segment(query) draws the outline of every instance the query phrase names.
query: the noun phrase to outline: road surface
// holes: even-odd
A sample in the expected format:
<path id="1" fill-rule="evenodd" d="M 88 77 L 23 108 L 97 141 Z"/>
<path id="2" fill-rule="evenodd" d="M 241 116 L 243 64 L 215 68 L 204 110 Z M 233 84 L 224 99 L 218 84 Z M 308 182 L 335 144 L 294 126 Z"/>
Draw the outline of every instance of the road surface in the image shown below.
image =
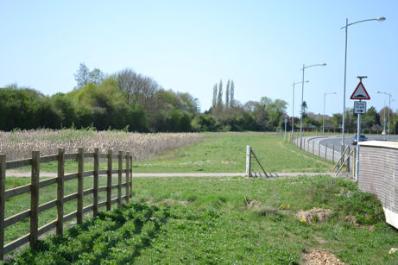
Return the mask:
<path id="1" fill-rule="evenodd" d="M 334 136 L 330 137 L 320 140 L 320 144 L 324 146 L 328 145 L 329 146 L 335 145 L 336 146 L 340 146 L 341 144 L 341 136 Z M 387 135 L 389 136 L 379 135 L 366 135 L 368 138 L 368 140 L 373 140 L 384 141 L 386 136 L 390 142 L 391 141 L 398 141 L 398 135 Z M 354 135 L 352 134 L 347 134 L 345 138 L 345 144 L 348 145 L 352 144 L 352 139 Z"/>

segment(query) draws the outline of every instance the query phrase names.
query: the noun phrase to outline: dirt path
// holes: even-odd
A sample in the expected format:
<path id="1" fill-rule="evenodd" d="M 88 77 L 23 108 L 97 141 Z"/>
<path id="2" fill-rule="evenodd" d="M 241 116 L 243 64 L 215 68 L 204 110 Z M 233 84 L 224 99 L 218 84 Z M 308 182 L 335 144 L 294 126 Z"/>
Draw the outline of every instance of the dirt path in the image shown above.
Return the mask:
<path id="1" fill-rule="evenodd" d="M 133 177 L 238 177 L 246 177 L 245 173 L 137 173 L 133 173 Z M 305 173 L 299 172 L 283 172 L 281 173 L 269 173 L 269 177 L 271 178 L 280 177 L 286 177 L 309 176 L 321 176 L 319 175 L 333 176 L 334 174 L 330 172 L 328 173 L 323 173 L 309 172 Z M 260 177 L 264 177 L 263 175 L 261 176 L 257 176 Z"/>
<path id="2" fill-rule="evenodd" d="M 244 177 L 246 173 L 209 173 L 196 172 L 192 173 L 133 173 L 133 178 L 138 178 L 159 177 Z M 318 172 L 282 172 L 278 173 L 269 173 L 268 177 L 272 178 L 281 177 L 287 177 L 308 176 L 334 176 L 333 172 L 322 172 L 324 173 Z M 10 170 L 6 172 L 8 177 L 30 177 L 30 172 L 22 172 Z M 41 172 L 40 175 L 42 177 L 51 178 L 57 176 L 56 173 L 48 172 Z M 259 175 L 257 177 L 265 177 Z"/>

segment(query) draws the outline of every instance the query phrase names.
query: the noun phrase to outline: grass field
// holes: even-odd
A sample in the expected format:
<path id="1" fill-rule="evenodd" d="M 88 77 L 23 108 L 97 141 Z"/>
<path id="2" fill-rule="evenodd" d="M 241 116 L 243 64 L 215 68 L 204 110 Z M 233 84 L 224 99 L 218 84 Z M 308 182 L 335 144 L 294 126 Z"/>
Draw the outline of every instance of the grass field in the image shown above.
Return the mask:
<path id="1" fill-rule="evenodd" d="M 245 159 L 246 145 L 251 145 L 266 171 L 273 172 L 322 172 L 331 171 L 332 164 L 302 151 L 295 146 L 284 141 L 282 136 L 277 134 L 267 133 L 244 132 L 242 133 L 206 133 L 204 140 L 185 147 L 169 151 L 152 159 L 140 162 L 136 162 L 133 166 L 134 172 L 245 172 Z"/>
<path id="2" fill-rule="evenodd" d="M 330 172 L 333 166 L 330 162 L 323 160 L 318 157 L 302 151 L 296 146 L 285 141 L 281 135 L 273 133 L 259 133 L 253 132 L 231 133 L 204 133 L 194 137 L 190 146 L 185 141 L 182 145 L 174 144 L 175 147 L 156 155 L 143 160 L 134 159 L 133 164 L 133 172 L 165 173 L 170 172 L 245 172 L 245 159 L 246 145 L 251 145 L 257 156 L 267 172 Z M 54 161 L 49 163 L 41 164 L 41 172 L 57 172 L 57 162 Z M 75 161 L 68 161 L 64 164 L 66 172 L 75 172 L 77 167 Z M 88 160 L 85 164 L 85 170 L 93 170 L 93 162 Z M 256 163 L 253 163 L 253 170 L 260 171 Z M 106 167 L 106 160 L 101 160 L 102 167 Z M 30 168 L 25 168 L 21 171 L 30 172 Z M 114 161 L 113 167 L 117 168 L 117 161 Z M 151 151 L 141 151 L 146 152 L 155 154 L 157 152 Z M 186 141 L 187 136 L 181 136 Z"/>
<path id="3" fill-rule="evenodd" d="M 218 179 L 202 178 L 134 179 L 134 204 L 114 212 L 103 214 L 97 219 L 89 221 L 83 225 L 70 229 L 65 238 L 54 238 L 45 240 L 37 252 L 26 251 L 8 264 L 261 264 L 300 264 L 302 253 L 314 249 L 324 249 L 334 254 L 347 264 L 381 264 L 392 265 L 398 263 L 398 253 L 389 255 L 390 248 L 398 246 L 398 232 L 385 224 L 381 207 L 374 197 L 358 191 L 355 184 L 347 180 L 324 177 L 302 177 L 270 180 L 235 178 L 224 178 Z M 310 224 L 301 222 L 295 217 L 296 211 L 310 209 L 314 207 L 332 209 L 332 215 L 327 221 Z"/>
<path id="4" fill-rule="evenodd" d="M 112 212 L 104 213 L 95 219 L 87 219 L 84 225 L 71 227 L 64 238 L 51 237 L 42 242 L 38 251 L 25 250 L 7 264 L 196 264 L 301 264 L 302 254 L 315 249 L 325 250 L 335 255 L 347 264 L 398 264 L 398 254 L 387 254 L 390 249 L 398 246 L 398 235 L 396 230 L 385 224 L 381 206 L 373 196 L 358 191 L 355 184 L 348 180 L 325 177 L 300 177 L 268 180 L 258 179 L 230 178 L 134 178 L 133 183 L 134 188 L 133 204 Z M 201 136 L 202 141 L 164 153 L 148 160 L 134 163 L 133 172 L 243 172 L 245 161 L 245 145 L 251 145 L 267 171 L 274 172 L 325 172 L 331 170 L 333 164 L 301 151 L 295 146 L 283 141 L 281 135 L 266 133 L 247 133 L 206 133 Z M 314 208 L 330 209 L 332 214 L 324 223 L 314 220 L 313 224 L 302 222 L 295 216 L 298 211 Z M 6 217 L 29 208 L 30 202 L 28 195 L 20 195 L 6 202 Z M 6 229 L 6 242 L 12 240 L 28 232 L 29 218 Z M 56 185 L 40 190 L 40 204 L 56 198 Z M 14 178 L 7 176 L 7 189 L 29 183 L 30 178 Z M 56 209 L 40 213 L 40 225 L 56 218 Z M 65 195 L 77 191 L 77 181 L 67 181 L 65 185 Z M 76 201 L 65 203 L 65 214 L 76 209 Z M 56 164 L 42 165 L 41 170 L 56 172 Z M 68 162 L 66 171 L 75 172 L 77 168 L 76 162 Z M 92 178 L 84 178 L 84 189 L 92 186 Z M 87 196 L 83 205 L 91 204 L 92 199 Z M 85 170 L 91 170 L 92 164 L 86 163 Z M 105 178 L 101 177 L 99 185 L 105 184 Z M 105 194 L 100 194 L 101 201 Z"/>
<path id="5" fill-rule="evenodd" d="M 133 172 L 244 172 L 245 147 L 248 143 L 253 147 L 267 171 L 279 171 L 318 172 L 327 171 L 331 168 L 330 164 L 314 156 L 305 153 L 288 143 L 284 142 L 280 135 L 265 133 L 209 133 L 202 136 L 203 140 L 186 147 L 177 149 L 143 162 L 135 162 Z M 28 194 L 24 194 L 11 199 L 6 204 L 6 218 L 27 209 L 30 207 L 30 198 Z M 6 229 L 6 241 L 8 242 L 28 232 L 29 225 L 27 217 L 24 221 Z M 47 202 L 56 198 L 56 184 L 40 190 L 40 203 Z M 7 173 L 7 189 L 29 183 L 29 178 L 12 179 L 12 173 Z M 52 209 L 40 214 L 40 226 L 56 218 L 56 210 Z M 77 181 L 73 180 L 65 183 L 65 195 L 77 191 Z M 41 172 L 57 172 L 56 162 L 41 164 Z M 66 172 L 77 172 L 77 162 L 68 160 L 65 166 Z M 65 204 L 65 214 L 76 209 L 76 202 L 71 201 Z M 92 187 L 92 178 L 84 178 L 85 189 Z M 85 170 L 93 170 L 92 161 L 85 163 Z M 92 200 L 85 196 L 85 205 L 91 204 Z M 106 169 L 105 160 L 101 164 L 102 169 Z M 23 169 L 29 176 L 30 168 Z M 105 178 L 100 178 L 101 184 L 105 184 Z M 113 168 L 117 168 L 116 160 Z"/>

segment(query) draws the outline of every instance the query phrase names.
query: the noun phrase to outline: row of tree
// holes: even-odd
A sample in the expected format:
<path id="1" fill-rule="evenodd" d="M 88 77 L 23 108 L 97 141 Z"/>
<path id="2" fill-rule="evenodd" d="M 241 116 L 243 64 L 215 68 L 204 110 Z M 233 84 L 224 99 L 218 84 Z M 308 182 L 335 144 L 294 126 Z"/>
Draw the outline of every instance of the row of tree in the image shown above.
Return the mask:
<path id="1" fill-rule="evenodd" d="M 74 127 L 79 128 L 94 127 L 99 130 L 114 129 L 123 129 L 131 131 L 140 131 L 144 132 L 151 131 L 191 131 L 191 120 L 199 113 L 198 101 L 187 93 L 179 93 L 163 89 L 151 78 L 138 74 L 131 70 L 127 69 L 111 75 L 105 75 L 99 69 L 89 70 L 83 63 L 75 75 L 77 85 L 75 89 L 68 93 L 58 93 L 52 96 L 46 96 L 35 90 L 28 88 L 23 88 L 13 85 L 0 89 L 0 130 L 47 128 L 57 129 Z"/>
<path id="2" fill-rule="evenodd" d="M 122 129 L 131 131 L 150 132 L 164 131 L 168 132 L 211 131 L 240 131 L 244 130 L 271 131 L 283 129 L 286 112 L 287 102 L 279 99 L 273 100 L 267 97 L 263 97 L 258 101 L 249 101 L 243 104 L 235 99 L 235 86 L 234 81 L 228 79 L 224 93 L 222 80 L 213 87 L 213 101 L 210 110 L 200 113 L 198 100 L 188 93 L 180 93 L 164 89 L 153 79 L 137 73 L 128 68 L 113 74 L 105 74 L 98 68 L 91 70 L 82 63 L 75 74 L 76 86 L 70 93 L 60 93 L 50 96 L 46 96 L 36 90 L 12 85 L 0 89 L 0 130 L 47 128 L 57 129 L 62 128 L 79 128 L 94 127 L 99 130 L 114 129 Z M 390 132 L 398 132 L 398 115 L 390 110 L 385 108 L 378 112 L 372 106 L 363 117 L 363 132 L 381 133 L 384 121 L 384 116 L 388 117 Z M 303 122 L 305 130 L 321 130 L 324 116 L 305 112 Z M 335 114 L 331 117 L 325 116 L 325 126 L 327 131 L 340 131 L 341 114 Z M 347 131 L 354 132 L 356 119 L 351 110 L 346 112 L 346 125 Z M 290 131 L 294 119 L 296 128 L 299 123 L 297 118 L 289 118 L 288 127 Z"/>
<path id="3" fill-rule="evenodd" d="M 361 124 L 362 132 L 365 133 L 379 134 L 385 131 L 385 133 L 398 133 L 398 114 L 388 107 L 384 107 L 378 112 L 375 107 L 371 106 L 366 113 L 361 115 Z M 324 125 L 327 132 L 341 132 L 342 117 L 342 113 L 336 113 L 331 116 L 305 112 L 303 116 L 303 127 L 307 130 L 322 130 Z M 356 132 L 357 124 L 357 116 L 353 113 L 353 109 L 347 108 L 345 115 L 345 125 L 346 131 L 352 133 Z M 291 117 L 288 118 L 288 128 L 291 129 L 293 122 Z M 294 120 L 294 125 L 296 128 L 299 124 L 299 118 L 295 117 Z"/>

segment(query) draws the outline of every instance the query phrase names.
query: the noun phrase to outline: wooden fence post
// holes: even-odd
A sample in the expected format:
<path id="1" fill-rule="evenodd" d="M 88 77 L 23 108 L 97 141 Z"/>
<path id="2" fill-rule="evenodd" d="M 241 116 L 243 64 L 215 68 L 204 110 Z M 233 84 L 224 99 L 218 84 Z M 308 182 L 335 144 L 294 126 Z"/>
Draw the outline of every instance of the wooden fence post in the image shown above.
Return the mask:
<path id="1" fill-rule="evenodd" d="M 112 187 L 112 150 L 108 150 L 108 159 L 107 178 L 107 193 L 106 208 L 108 211 L 111 210 L 111 205 Z"/>
<path id="2" fill-rule="evenodd" d="M 335 161 L 335 146 L 333 143 L 332 148 L 332 160 L 334 164 Z"/>
<path id="3" fill-rule="evenodd" d="M 93 217 L 97 216 L 98 212 L 98 190 L 99 184 L 98 179 L 99 181 L 99 149 L 97 148 L 95 148 L 94 153 L 94 165 L 93 184 Z"/>
<path id="4" fill-rule="evenodd" d="M 130 198 L 132 197 L 133 183 L 133 177 L 132 166 L 133 162 L 132 155 L 130 155 L 129 158 L 129 175 L 130 183 L 129 192 Z"/>
<path id="5" fill-rule="evenodd" d="M 246 175 L 247 177 L 251 177 L 251 148 L 248 144 L 246 147 Z"/>
<path id="6" fill-rule="evenodd" d="M 63 203 L 64 195 L 64 149 L 60 148 L 59 150 L 58 148 L 58 162 L 57 183 L 57 217 L 56 234 L 62 236 L 63 234 L 63 227 L 64 205 L 64 201 Z"/>
<path id="7" fill-rule="evenodd" d="M 312 154 L 316 155 L 315 154 L 315 143 L 313 140 L 312 147 Z"/>
<path id="8" fill-rule="evenodd" d="M 117 192 L 118 200 L 118 205 L 120 208 L 122 201 L 122 185 L 121 187 L 122 181 L 122 177 L 123 159 L 123 153 L 124 152 L 120 151 L 118 153 L 118 194 Z"/>
<path id="9" fill-rule="evenodd" d="M 4 244 L 4 230 L 5 206 L 5 188 L 6 168 L 6 155 L 0 154 L 0 260 L 3 260 L 4 256 L 3 250 Z"/>
<path id="10" fill-rule="evenodd" d="M 32 154 L 31 180 L 31 202 L 30 225 L 30 248 L 35 249 L 37 245 L 38 235 L 38 216 L 39 194 L 39 187 L 40 165 L 40 151 L 33 151 Z"/>
<path id="11" fill-rule="evenodd" d="M 83 220 L 83 182 L 84 162 L 84 149 L 79 147 L 78 152 L 78 182 L 77 201 L 77 224 L 82 224 Z"/>
<path id="12" fill-rule="evenodd" d="M 125 167 L 126 171 L 125 172 L 126 183 L 125 192 L 126 196 L 126 200 L 127 204 L 129 202 L 130 192 L 130 178 L 129 174 L 130 166 L 130 153 L 128 152 L 126 152 L 125 159 L 125 163 L 126 161 Z"/>

